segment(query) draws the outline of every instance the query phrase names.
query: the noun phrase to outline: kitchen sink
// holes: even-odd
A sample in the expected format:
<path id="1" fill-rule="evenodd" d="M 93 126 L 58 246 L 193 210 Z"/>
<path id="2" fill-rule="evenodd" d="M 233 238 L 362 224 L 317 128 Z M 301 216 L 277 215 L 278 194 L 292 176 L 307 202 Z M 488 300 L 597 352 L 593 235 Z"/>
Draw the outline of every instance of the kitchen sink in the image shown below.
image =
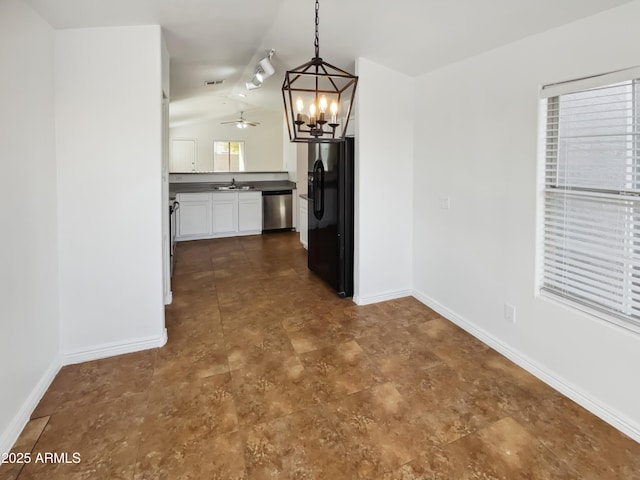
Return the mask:
<path id="1" fill-rule="evenodd" d="M 247 190 L 254 189 L 254 187 L 250 185 L 241 185 L 243 186 L 235 185 L 225 185 L 227 186 L 223 186 L 215 187 L 219 190 Z"/>

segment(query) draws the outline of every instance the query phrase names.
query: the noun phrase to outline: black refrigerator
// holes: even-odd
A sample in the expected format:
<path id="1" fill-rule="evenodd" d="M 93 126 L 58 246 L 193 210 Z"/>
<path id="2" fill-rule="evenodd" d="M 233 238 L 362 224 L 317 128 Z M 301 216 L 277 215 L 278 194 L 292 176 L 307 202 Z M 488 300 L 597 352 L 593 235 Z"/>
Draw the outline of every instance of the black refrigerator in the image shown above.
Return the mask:
<path id="1" fill-rule="evenodd" d="M 334 143 L 309 143 L 308 163 L 308 268 L 333 288 L 340 297 L 351 297 L 353 293 L 354 205 L 354 138 L 347 138 L 343 141 Z"/>

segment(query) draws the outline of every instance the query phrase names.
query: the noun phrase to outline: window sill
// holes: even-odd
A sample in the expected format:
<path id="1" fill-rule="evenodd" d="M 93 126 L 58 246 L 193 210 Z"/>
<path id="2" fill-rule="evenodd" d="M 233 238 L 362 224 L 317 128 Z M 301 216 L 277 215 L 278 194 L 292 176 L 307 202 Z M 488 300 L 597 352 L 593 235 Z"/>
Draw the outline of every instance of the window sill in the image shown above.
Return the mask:
<path id="1" fill-rule="evenodd" d="M 622 329 L 628 333 L 636 334 L 640 334 L 640 326 L 618 317 L 569 299 L 547 291 L 537 290 L 536 298 L 566 309 L 574 313 L 583 314 L 614 329 Z"/>

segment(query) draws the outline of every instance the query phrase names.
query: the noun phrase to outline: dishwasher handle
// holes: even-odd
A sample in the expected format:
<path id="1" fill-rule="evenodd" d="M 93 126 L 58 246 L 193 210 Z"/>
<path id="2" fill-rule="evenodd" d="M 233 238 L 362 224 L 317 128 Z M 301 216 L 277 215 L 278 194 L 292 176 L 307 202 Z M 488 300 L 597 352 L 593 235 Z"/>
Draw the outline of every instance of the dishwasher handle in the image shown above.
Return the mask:
<path id="1" fill-rule="evenodd" d="M 262 193 L 263 196 L 282 195 L 289 195 L 293 194 L 291 189 L 288 190 L 275 190 L 267 191 L 263 190 Z"/>

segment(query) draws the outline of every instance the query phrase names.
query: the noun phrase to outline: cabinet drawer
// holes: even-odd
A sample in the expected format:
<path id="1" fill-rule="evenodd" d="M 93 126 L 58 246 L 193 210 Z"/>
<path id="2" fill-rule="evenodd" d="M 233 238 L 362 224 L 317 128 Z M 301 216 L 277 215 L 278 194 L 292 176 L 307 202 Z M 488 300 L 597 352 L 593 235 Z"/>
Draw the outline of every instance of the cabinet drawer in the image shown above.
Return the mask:
<path id="1" fill-rule="evenodd" d="M 211 194 L 214 202 L 236 202 L 238 198 L 238 192 L 215 192 Z"/>
<path id="2" fill-rule="evenodd" d="M 187 201 L 187 202 L 191 201 L 196 202 L 206 202 L 211 200 L 211 193 L 206 192 L 204 193 L 180 193 L 176 195 L 176 199 L 180 202 Z"/>
<path id="3" fill-rule="evenodd" d="M 239 198 L 240 201 L 251 200 L 260 200 L 262 196 L 262 192 L 258 191 L 253 191 L 251 192 L 238 192 Z"/>

